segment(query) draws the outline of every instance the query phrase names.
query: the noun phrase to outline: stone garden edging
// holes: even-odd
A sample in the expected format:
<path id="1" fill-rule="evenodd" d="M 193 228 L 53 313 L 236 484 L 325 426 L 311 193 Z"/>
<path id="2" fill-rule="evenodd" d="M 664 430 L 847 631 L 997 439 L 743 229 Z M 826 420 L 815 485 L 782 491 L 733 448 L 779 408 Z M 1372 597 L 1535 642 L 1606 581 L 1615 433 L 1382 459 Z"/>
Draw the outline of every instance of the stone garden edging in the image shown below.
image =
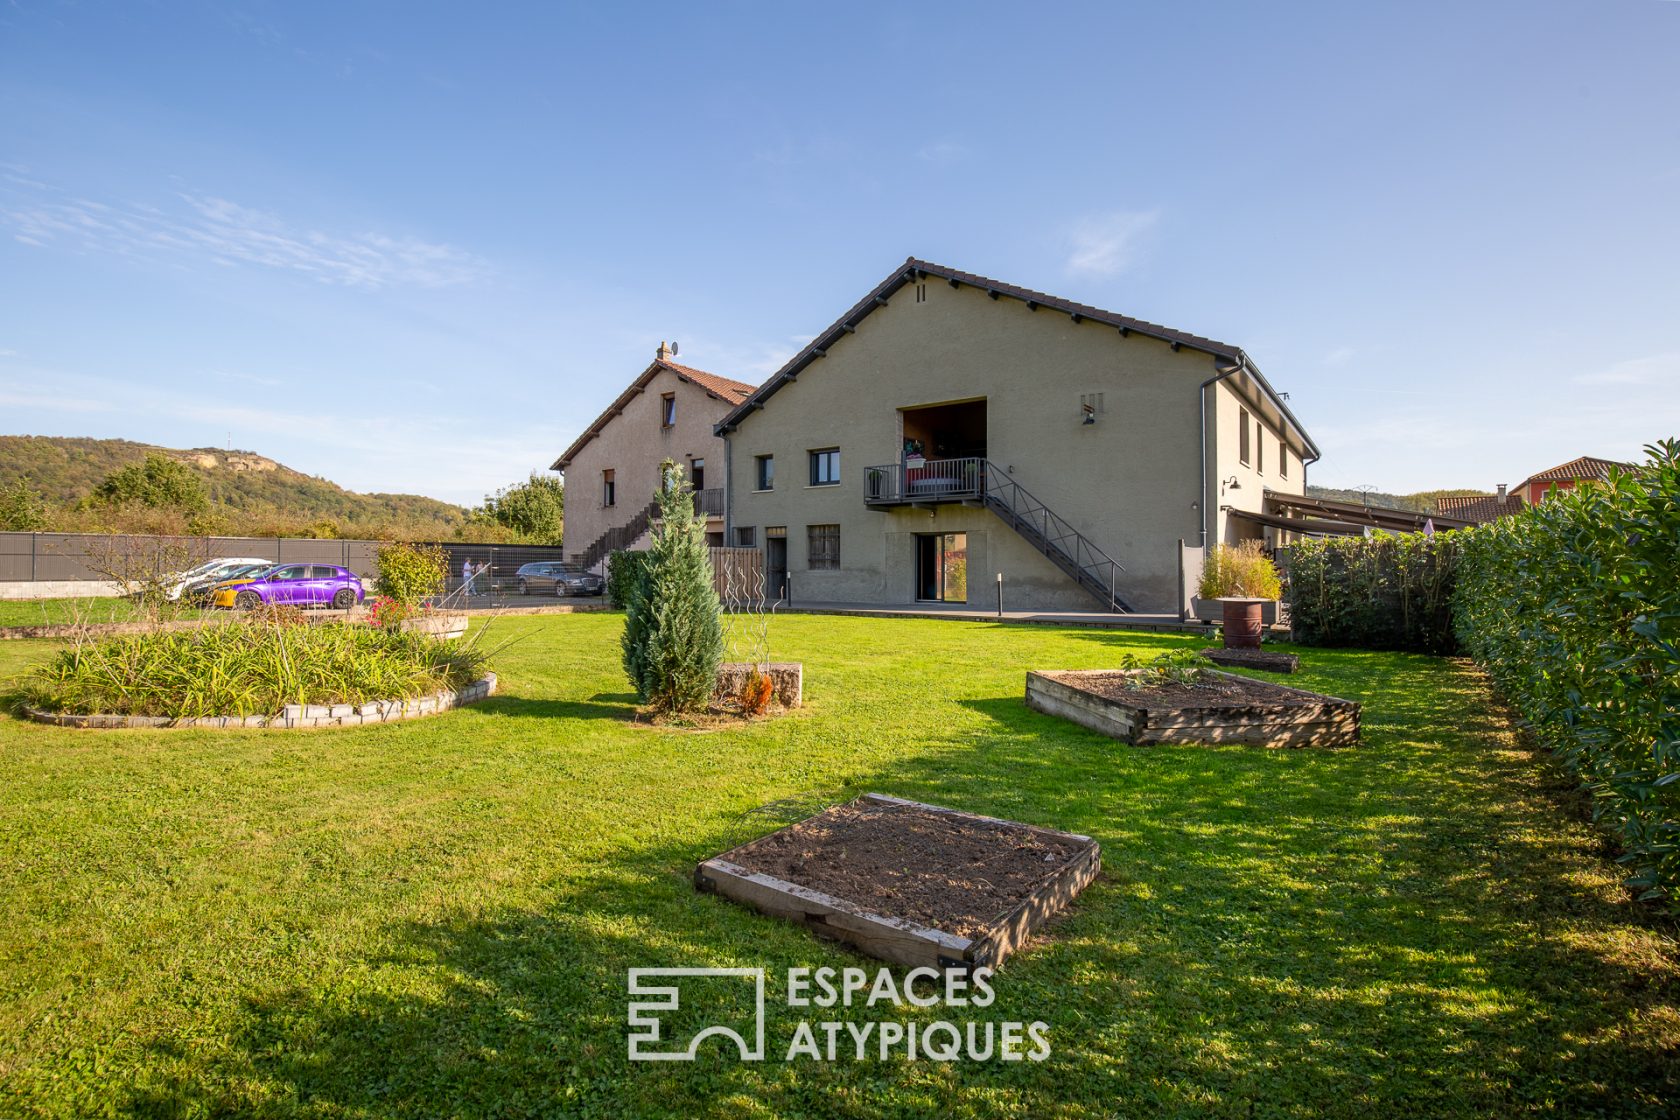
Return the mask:
<path id="1" fill-rule="evenodd" d="M 286 705 L 277 716 L 214 716 L 181 718 L 111 714 L 53 713 L 27 706 L 22 709 L 26 717 L 35 722 L 65 727 L 99 729 L 234 729 L 238 728 L 305 729 L 385 723 L 434 715 L 485 699 L 496 691 L 497 675 L 490 671 L 483 678 L 459 690 L 446 690 L 431 695 L 402 700 L 371 701 L 360 704 L 309 705 Z"/>

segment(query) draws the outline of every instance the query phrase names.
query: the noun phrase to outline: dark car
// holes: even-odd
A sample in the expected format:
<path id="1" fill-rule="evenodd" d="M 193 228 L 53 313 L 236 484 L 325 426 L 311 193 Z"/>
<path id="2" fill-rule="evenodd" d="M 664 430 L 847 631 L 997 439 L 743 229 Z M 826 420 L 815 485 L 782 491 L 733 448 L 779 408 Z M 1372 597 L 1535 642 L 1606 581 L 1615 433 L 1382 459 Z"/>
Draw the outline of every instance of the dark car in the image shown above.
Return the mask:
<path id="1" fill-rule="evenodd" d="M 358 576 L 343 567 L 305 564 L 285 564 L 274 566 L 253 576 L 218 584 L 214 591 L 214 606 L 250 609 L 265 603 L 285 604 L 301 607 L 319 606 L 345 610 L 364 599 L 364 589 Z"/>
<path id="2" fill-rule="evenodd" d="M 180 600 L 201 607 L 212 606 L 215 593 L 220 584 L 252 578 L 275 567 L 269 560 L 258 563 L 240 564 L 211 576 L 188 580 L 182 586 Z"/>
<path id="3" fill-rule="evenodd" d="M 595 596 L 604 593 L 604 579 L 599 575 L 588 571 L 579 565 L 555 561 L 525 564 L 516 571 L 517 586 L 520 594 L 551 592 L 558 596 L 575 595 Z"/>

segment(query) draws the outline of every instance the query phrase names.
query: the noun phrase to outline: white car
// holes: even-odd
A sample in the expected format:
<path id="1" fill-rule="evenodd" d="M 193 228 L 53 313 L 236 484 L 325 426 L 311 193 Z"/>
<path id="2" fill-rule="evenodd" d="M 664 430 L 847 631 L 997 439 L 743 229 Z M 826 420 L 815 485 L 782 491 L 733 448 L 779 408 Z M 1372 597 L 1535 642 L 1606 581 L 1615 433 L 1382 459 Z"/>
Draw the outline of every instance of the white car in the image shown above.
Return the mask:
<path id="1" fill-rule="evenodd" d="M 266 558 L 236 557 L 214 559 L 173 577 L 166 592 L 167 599 L 178 600 L 190 586 L 211 582 L 217 582 L 257 565 L 273 566 L 274 561 Z"/>

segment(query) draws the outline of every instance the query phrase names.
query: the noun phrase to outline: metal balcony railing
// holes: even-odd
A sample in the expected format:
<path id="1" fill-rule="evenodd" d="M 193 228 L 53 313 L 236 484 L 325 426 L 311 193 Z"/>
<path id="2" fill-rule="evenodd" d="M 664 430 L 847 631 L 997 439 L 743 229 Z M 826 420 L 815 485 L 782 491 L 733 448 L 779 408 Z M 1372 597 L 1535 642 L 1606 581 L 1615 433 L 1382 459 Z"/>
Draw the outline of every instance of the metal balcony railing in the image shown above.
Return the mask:
<path id="1" fill-rule="evenodd" d="M 872 504 L 889 504 L 970 500 L 978 500 L 984 496 L 986 460 L 981 457 L 936 460 L 925 460 L 917 465 L 893 464 L 866 468 L 865 502 Z"/>

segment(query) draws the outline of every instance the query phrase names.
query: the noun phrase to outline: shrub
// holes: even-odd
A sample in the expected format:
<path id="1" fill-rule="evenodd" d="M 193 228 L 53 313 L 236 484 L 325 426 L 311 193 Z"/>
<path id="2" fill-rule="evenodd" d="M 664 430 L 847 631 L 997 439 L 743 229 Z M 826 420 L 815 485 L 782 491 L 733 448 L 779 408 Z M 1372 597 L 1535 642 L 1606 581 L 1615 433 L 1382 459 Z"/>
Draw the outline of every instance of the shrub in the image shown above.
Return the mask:
<path id="1" fill-rule="evenodd" d="M 376 554 L 378 574 L 375 584 L 375 594 L 391 599 L 412 612 L 428 597 L 441 593 L 445 585 L 448 571 L 447 555 L 440 546 L 403 543 L 381 545 Z"/>
<path id="2" fill-rule="evenodd" d="M 1591 793 L 1594 818 L 1620 840 L 1631 887 L 1680 911 L 1680 440 L 1648 447 L 1649 462 L 1634 473 L 1613 472 L 1607 485 L 1557 493 L 1521 514 L 1463 531 L 1454 610 L 1456 631 L 1465 649 L 1484 666 L 1500 691 Z"/>
<path id="3" fill-rule="evenodd" d="M 1452 596 L 1459 553 L 1458 533 L 1409 534 L 1305 540 L 1290 547 L 1290 616 L 1293 640 L 1308 645 L 1422 652 L 1445 656 L 1457 650 L 1452 621 Z"/>
<path id="4" fill-rule="evenodd" d="M 624 666 L 640 698 L 657 712 L 683 712 L 705 709 L 714 694 L 724 643 L 720 603 L 715 590 L 704 524 L 696 521 L 689 492 L 680 483 L 680 468 L 668 462 L 661 467 L 665 481 L 658 496 L 661 514 L 641 575 L 629 597 L 623 640 Z"/>
<path id="5" fill-rule="evenodd" d="M 289 626 L 253 624 L 244 620 L 219 626 L 121 636 L 79 645 L 61 652 L 26 681 L 25 698 L 39 707 L 58 712 L 131 714 L 180 718 L 223 715 L 273 715 L 287 704 L 335 704 L 412 697 L 464 686 L 482 677 L 487 657 L 470 643 L 440 641 L 421 635 L 343 624 Z"/>
<path id="6" fill-rule="evenodd" d="M 1198 591 L 1199 598 L 1210 600 L 1225 597 L 1241 597 L 1277 600 L 1281 594 L 1281 582 L 1275 565 L 1264 553 L 1263 541 L 1247 539 L 1235 546 L 1222 543 L 1207 552 Z"/>
<path id="7" fill-rule="evenodd" d="M 648 555 L 645 551 L 620 550 L 611 553 L 608 558 L 606 588 L 606 595 L 613 608 L 627 609 L 637 586 L 642 579 Z"/>

